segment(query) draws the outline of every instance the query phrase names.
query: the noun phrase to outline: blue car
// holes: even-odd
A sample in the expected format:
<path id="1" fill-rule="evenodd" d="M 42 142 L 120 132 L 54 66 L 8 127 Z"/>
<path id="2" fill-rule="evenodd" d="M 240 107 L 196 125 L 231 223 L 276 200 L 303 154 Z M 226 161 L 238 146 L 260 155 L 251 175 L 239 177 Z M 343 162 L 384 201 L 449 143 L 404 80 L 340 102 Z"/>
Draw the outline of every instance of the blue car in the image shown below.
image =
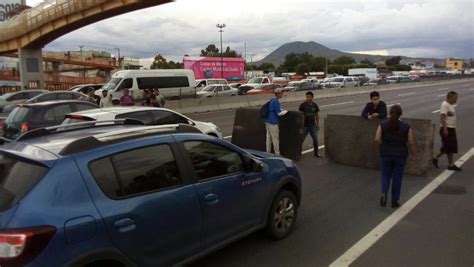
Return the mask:
<path id="1" fill-rule="evenodd" d="M 37 129 L 22 135 L 14 142 L 0 146 L 0 266 L 166 266 L 190 262 L 255 231 L 265 229 L 271 238 L 278 240 L 287 237 L 294 229 L 301 196 L 301 180 L 297 169 L 291 160 L 260 152 L 243 150 L 225 141 L 198 133 L 194 127 L 184 125 L 144 126 L 126 122 L 112 125 L 89 125 L 72 129 L 56 127 Z"/>

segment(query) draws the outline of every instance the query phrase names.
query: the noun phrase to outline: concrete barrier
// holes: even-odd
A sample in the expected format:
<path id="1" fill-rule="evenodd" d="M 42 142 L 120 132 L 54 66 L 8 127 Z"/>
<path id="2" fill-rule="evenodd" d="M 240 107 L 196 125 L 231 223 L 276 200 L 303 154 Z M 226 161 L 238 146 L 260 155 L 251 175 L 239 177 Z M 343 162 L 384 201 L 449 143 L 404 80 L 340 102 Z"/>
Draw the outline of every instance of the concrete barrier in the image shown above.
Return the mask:
<path id="1" fill-rule="evenodd" d="M 264 151 L 266 150 L 266 131 L 264 121 L 259 118 L 259 109 L 255 108 L 240 108 L 236 110 L 232 139 L 232 143 L 243 148 Z M 284 116 L 280 117 L 280 150 L 282 155 L 293 160 L 297 160 L 301 159 L 304 118 L 302 112 L 289 112 Z"/>
<path id="2" fill-rule="evenodd" d="M 358 116 L 342 115 L 334 115 L 330 114 L 325 118 L 324 135 L 326 156 L 331 160 L 343 164 L 352 166 L 379 169 L 380 165 L 379 150 L 378 145 L 374 143 L 376 129 L 380 122 L 366 120 Z M 429 120 L 403 118 L 403 121 L 409 123 L 414 132 L 418 155 L 416 161 L 413 162 L 409 161 L 405 170 L 407 174 L 426 176 L 432 165 L 433 150 L 435 133 L 435 125 Z"/>
<path id="3" fill-rule="evenodd" d="M 220 110 L 233 109 L 244 107 L 248 107 L 249 105 L 248 99 L 247 96 L 243 95 L 240 95 L 236 96 L 229 96 L 217 97 L 217 102 Z"/>
<path id="4" fill-rule="evenodd" d="M 198 113 L 214 111 L 219 110 L 217 99 L 214 97 L 210 98 L 206 98 L 186 99 L 180 100 L 181 104 L 181 109 L 182 113 Z"/>

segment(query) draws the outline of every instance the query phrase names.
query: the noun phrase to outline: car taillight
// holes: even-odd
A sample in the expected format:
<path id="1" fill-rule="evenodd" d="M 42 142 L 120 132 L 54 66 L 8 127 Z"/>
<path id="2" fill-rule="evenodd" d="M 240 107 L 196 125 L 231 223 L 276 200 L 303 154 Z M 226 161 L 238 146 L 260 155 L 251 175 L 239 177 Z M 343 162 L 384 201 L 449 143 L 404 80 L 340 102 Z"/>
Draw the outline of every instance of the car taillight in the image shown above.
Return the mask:
<path id="1" fill-rule="evenodd" d="M 25 133 L 29 131 L 29 127 L 28 123 L 23 123 L 21 126 L 21 133 Z"/>
<path id="2" fill-rule="evenodd" d="M 36 257 L 42 252 L 56 232 L 56 228 L 51 226 L 41 226 L 39 227 L 35 227 L 0 231 L 0 264 L 2 267 L 7 266 L 22 266 L 33 260 Z"/>

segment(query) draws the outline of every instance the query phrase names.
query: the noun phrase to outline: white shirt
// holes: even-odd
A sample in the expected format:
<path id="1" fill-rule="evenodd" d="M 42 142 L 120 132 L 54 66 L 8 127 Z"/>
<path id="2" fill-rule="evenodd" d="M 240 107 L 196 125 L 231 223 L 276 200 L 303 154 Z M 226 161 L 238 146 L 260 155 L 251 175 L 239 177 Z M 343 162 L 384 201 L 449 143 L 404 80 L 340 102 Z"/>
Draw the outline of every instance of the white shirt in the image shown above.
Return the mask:
<path id="1" fill-rule="evenodd" d="M 456 113 L 454 105 L 452 105 L 446 101 L 445 101 L 441 104 L 440 113 L 446 115 L 446 124 L 448 128 L 456 128 Z"/>
<path id="2" fill-rule="evenodd" d="M 102 108 L 113 107 L 112 99 L 111 95 L 107 95 L 106 97 L 102 97 L 100 101 L 100 107 Z"/>

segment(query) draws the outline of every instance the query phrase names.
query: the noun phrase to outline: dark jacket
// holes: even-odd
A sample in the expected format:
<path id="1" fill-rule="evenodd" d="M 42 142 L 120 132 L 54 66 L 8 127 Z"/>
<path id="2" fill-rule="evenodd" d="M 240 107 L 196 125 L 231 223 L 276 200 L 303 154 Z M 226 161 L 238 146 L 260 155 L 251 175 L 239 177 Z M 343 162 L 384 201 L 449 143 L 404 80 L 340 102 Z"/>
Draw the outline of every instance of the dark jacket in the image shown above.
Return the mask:
<path id="1" fill-rule="evenodd" d="M 386 102 L 380 101 L 378 106 L 376 107 L 374 106 L 372 102 L 367 103 L 363 111 L 361 116 L 366 119 L 368 119 L 368 116 L 374 113 L 379 113 L 379 119 L 383 119 L 387 118 L 387 107 L 385 103 Z"/>
<path id="2" fill-rule="evenodd" d="M 382 142 L 379 147 L 380 151 L 380 156 L 385 157 L 399 157 L 406 158 L 408 155 L 408 144 L 407 146 L 408 138 L 408 134 L 410 129 L 410 125 L 402 121 L 399 122 L 399 130 L 395 131 L 391 129 L 389 120 L 385 120 L 380 124 L 382 131 Z"/>

